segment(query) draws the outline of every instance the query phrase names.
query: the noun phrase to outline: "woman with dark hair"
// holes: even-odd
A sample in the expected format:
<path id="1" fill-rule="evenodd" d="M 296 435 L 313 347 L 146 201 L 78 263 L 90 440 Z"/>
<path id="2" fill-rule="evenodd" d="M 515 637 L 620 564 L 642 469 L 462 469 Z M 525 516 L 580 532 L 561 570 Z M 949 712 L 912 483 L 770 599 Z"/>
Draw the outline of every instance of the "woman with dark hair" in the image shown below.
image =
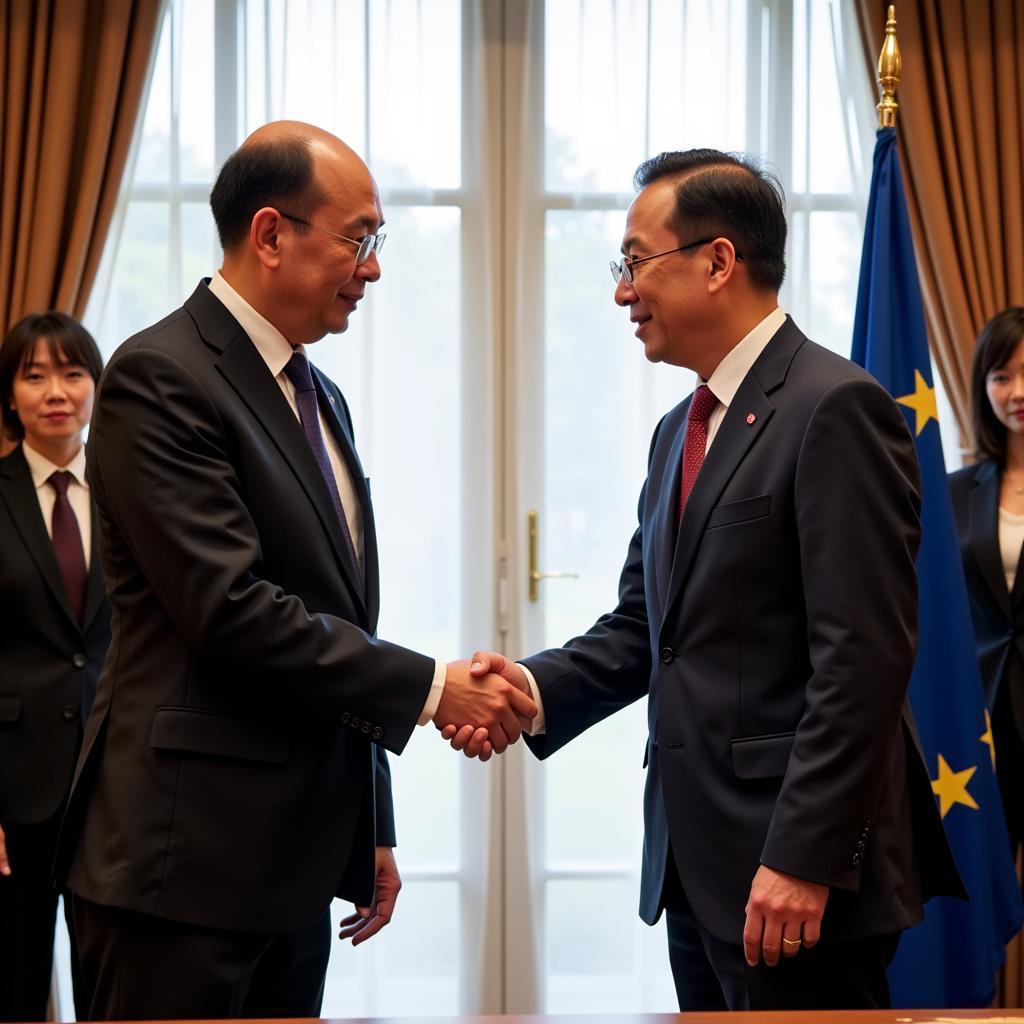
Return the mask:
<path id="1" fill-rule="evenodd" d="M 78 322 L 59 312 L 28 315 L 13 327 L 0 347 L 0 407 L 7 437 L 21 443 L 0 462 L 0 715 L 0 1020 L 46 1020 L 57 904 L 51 877 L 56 838 L 88 711 L 110 639 L 110 621 L 96 545 L 95 514 L 86 484 L 83 433 L 88 424 L 102 361 L 94 339 Z M 77 991 L 77 966 L 71 952 Z"/>
<path id="2" fill-rule="evenodd" d="M 1024 566 L 1020 565 L 1024 541 L 1024 307 L 1009 307 L 990 319 L 979 336 L 972 364 L 970 392 L 976 463 L 950 475 L 950 484 L 981 672 L 991 718 L 997 773 L 1012 847 L 1015 852 L 1024 837 Z"/>

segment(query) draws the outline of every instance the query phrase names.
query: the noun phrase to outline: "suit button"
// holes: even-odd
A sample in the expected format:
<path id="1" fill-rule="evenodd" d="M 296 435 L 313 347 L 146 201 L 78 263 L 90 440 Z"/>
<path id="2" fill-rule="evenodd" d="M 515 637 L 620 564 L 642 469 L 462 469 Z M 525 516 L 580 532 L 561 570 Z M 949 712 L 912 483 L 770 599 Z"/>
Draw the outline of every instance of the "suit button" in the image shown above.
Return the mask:
<path id="1" fill-rule="evenodd" d="M 382 739 L 384 734 L 384 730 L 379 726 L 373 728 L 371 735 L 373 740 L 378 741 Z"/>
<path id="2" fill-rule="evenodd" d="M 673 662 L 675 658 L 675 653 L 671 647 L 663 647 L 660 652 L 660 659 L 663 664 L 669 664 Z"/>
<path id="3" fill-rule="evenodd" d="M 73 658 L 72 661 L 73 666 L 77 669 L 81 669 L 85 667 L 86 663 L 86 658 L 84 654 L 80 653 L 76 653 Z"/>
<path id="4" fill-rule="evenodd" d="M 344 712 L 341 716 L 341 723 L 346 725 L 349 723 L 351 716 L 349 712 Z"/>
<path id="5" fill-rule="evenodd" d="M 79 716 L 79 709 L 73 705 L 65 705 L 62 710 L 63 718 L 68 721 L 77 720 Z"/>
<path id="6" fill-rule="evenodd" d="M 361 728 L 361 732 L 368 735 L 371 730 L 371 725 L 367 722 L 363 722 Z"/>

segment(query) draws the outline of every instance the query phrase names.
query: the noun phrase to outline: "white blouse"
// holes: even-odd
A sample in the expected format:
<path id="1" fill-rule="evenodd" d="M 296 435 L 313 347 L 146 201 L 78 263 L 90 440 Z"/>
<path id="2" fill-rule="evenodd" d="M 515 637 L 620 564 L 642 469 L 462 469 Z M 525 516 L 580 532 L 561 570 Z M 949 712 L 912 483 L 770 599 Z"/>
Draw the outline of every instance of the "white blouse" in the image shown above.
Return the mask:
<path id="1" fill-rule="evenodd" d="M 999 525 L 998 529 L 1000 552 L 1008 591 L 1012 591 L 1024 541 L 1024 516 L 1011 513 L 1000 507 L 999 512 Z"/>

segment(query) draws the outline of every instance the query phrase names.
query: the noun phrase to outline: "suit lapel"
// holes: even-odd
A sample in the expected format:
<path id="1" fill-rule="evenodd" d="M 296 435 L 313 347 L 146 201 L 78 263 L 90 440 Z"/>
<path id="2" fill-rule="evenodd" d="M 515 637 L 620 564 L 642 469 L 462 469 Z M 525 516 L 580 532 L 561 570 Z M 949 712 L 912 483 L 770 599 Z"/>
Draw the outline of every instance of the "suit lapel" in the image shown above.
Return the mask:
<path id="1" fill-rule="evenodd" d="M 979 465 L 969 497 L 969 547 L 980 573 L 990 590 L 997 605 L 1005 616 L 1010 616 L 1010 598 L 999 548 L 998 509 L 1000 482 L 999 468 L 993 461 Z"/>
<path id="2" fill-rule="evenodd" d="M 363 535 L 363 576 L 365 583 L 365 600 L 371 632 L 375 626 L 379 607 L 379 581 L 377 548 L 371 499 L 366 482 L 366 478 L 345 418 L 336 404 L 329 382 L 316 367 L 311 366 L 320 408 L 325 422 L 330 430 L 346 463 L 362 513 Z"/>
<path id="3" fill-rule="evenodd" d="M 677 429 L 667 455 L 668 461 L 664 469 L 664 488 L 657 505 L 655 532 L 655 566 L 657 591 L 660 596 L 662 610 L 667 607 L 678 540 L 678 507 L 681 482 L 682 455 L 690 405 L 692 401 L 692 395 L 687 403 L 681 427 Z"/>
<path id="4" fill-rule="evenodd" d="M 46 529 L 29 468 L 20 445 L 4 462 L 4 470 L 0 475 L 0 494 L 7 505 L 12 519 L 26 548 L 35 562 L 43 578 L 69 621 L 77 631 L 80 627 L 77 618 L 71 607 L 52 541 Z"/>
<path id="5" fill-rule="evenodd" d="M 83 614 L 82 629 L 83 634 L 87 632 L 103 603 L 105 588 L 99 552 L 97 521 L 95 503 L 90 495 L 91 530 L 89 566 L 85 599 Z"/>
<path id="6" fill-rule="evenodd" d="M 348 554 L 338 518 L 325 483 L 301 425 L 258 351 L 237 322 L 205 285 L 201 284 L 185 304 L 185 308 L 193 318 L 206 341 L 222 353 L 216 363 L 218 370 L 244 402 L 289 466 L 314 508 L 322 524 L 336 559 L 360 607 L 364 607 L 364 599 Z"/>
<path id="7" fill-rule="evenodd" d="M 741 383 L 724 417 L 690 493 L 678 530 L 664 611 L 663 623 L 673 616 L 705 530 L 706 524 L 724 489 L 763 431 L 776 408 L 768 396 L 783 385 L 792 359 L 806 338 L 787 317 L 786 323 L 778 330 Z M 677 467 L 675 471 L 676 488 L 669 498 L 673 505 L 678 502 L 678 482 L 680 471 Z M 680 462 L 683 442 L 678 438 L 678 453 Z"/>

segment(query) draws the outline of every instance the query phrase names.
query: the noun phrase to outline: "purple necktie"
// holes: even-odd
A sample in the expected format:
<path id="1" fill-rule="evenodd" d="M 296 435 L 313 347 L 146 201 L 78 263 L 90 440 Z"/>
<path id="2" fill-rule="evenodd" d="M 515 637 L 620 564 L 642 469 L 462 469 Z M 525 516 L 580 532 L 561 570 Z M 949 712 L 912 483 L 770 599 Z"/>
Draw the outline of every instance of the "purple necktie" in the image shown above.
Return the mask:
<path id="1" fill-rule="evenodd" d="M 361 570 L 338 489 L 337 482 L 328 455 L 320 427 L 317 399 L 308 361 L 301 352 L 295 351 L 283 371 L 295 388 L 295 398 L 302 426 L 329 493 L 341 526 L 349 555 L 361 587 L 363 583 Z"/>
<path id="2" fill-rule="evenodd" d="M 679 502 L 679 518 L 681 519 L 690 493 L 704 460 L 706 450 L 710 415 L 719 402 L 707 385 L 702 384 L 695 390 L 689 410 L 684 445 Z"/>
<path id="3" fill-rule="evenodd" d="M 51 522 L 52 538 L 58 563 L 60 567 L 71 606 L 77 619 L 81 623 L 84 607 L 87 576 L 83 544 L 77 519 L 67 495 L 73 476 L 69 471 L 56 471 L 47 480 L 56 493 Z"/>

